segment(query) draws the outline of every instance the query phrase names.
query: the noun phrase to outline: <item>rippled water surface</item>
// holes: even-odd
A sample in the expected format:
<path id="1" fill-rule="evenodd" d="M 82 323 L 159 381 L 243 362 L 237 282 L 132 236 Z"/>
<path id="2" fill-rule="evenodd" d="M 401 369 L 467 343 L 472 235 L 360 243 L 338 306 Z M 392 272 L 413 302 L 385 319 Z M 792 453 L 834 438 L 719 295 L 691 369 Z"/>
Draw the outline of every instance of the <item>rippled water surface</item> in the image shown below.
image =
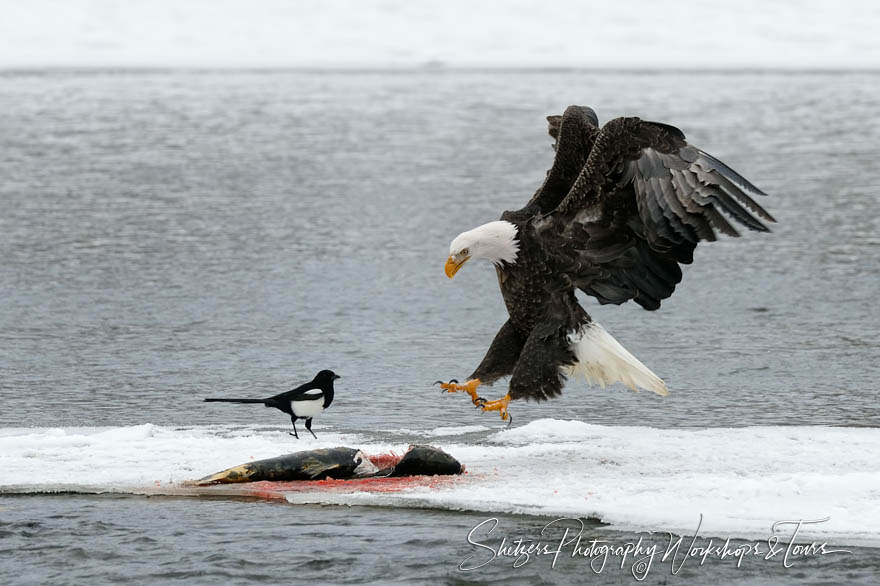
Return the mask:
<path id="1" fill-rule="evenodd" d="M 554 566 L 552 554 L 491 557 L 505 536 L 511 550 L 516 539 L 541 540 L 551 551 L 581 528 L 573 520 L 545 529 L 550 519 L 518 515 L 469 515 L 440 511 L 335 507 L 292 506 L 242 501 L 200 501 L 63 495 L 31 497 L 0 497 L 0 575 L 15 584 L 102 583 L 286 584 L 310 582 L 323 584 L 410 583 L 478 584 L 499 582 L 517 584 L 586 583 L 635 584 L 634 571 L 648 584 L 705 583 L 706 575 L 726 584 L 801 584 L 830 583 L 874 584 L 880 557 L 880 550 L 846 547 L 849 552 L 807 558 L 792 556 L 786 569 L 780 552 L 777 558 L 745 557 L 739 568 L 734 558 L 685 559 L 683 553 L 690 538 L 663 563 L 659 558 L 649 566 L 636 566 L 632 555 L 573 555 L 575 542 L 564 547 Z M 676 541 L 665 534 L 629 534 L 609 531 L 593 521 L 584 523 L 581 552 L 606 544 L 640 544 L 664 552 Z M 498 519 L 490 534 L 487 525 L 472 533 L 470 545 L 466 536 L 485 519 Z M 693 544 L 706 547 L 708 539 L 699 539 Z M 748 542 L 733 540 L 731 550 Z M 37 520 L 31 515 L 36 508 L 43 512 Z"/>
<path id="2" fill-rule="evenodd" d="M 200 404 L 206 394 L 269 396 L 328 367 L 341 374 L 336 401 L 319 424 L 351 433 L 501 424 L 429 386 L 435 379 L 461 378 L 473 370 L 506 315 L 490 266 L 468 266 L 451 283 L 441 270 L 452 237 L 522 205 L 537 188 L 554 158 L 543 117 L 576 103 L 594 106 L 602 121 L 623 114 L 676 124 L 693 143 L 724 160 L 772 196 L 761 202 L 779 221 L 772 232 L 700 246 L 675 295 L 656 313 L 635 306 L 601 307 L 584 296 L 583 305 L 632 352 L 668 382 L 671 395 L 663 398 L 571 382 L 560 400 L 540 405 L 513 405 L 518 424 L 549 416 L 612 425 L 671 427 L 778 425 L 880 426 L 877 379 L 880 374 L 880 256 L 879 75 L 536 72 L 56 72 L 0 74 L 0 394 L 0 427 L 288 424 L 280 415 L 250 408 Z M 61 581 L 63 560 L 85 569 L 66 578 L 75 583 L 101 567 L 103 581 L 136 574 L 159 582 L 179 578 L 290 581 L 291 564 L 325 581 L 335 581 L 318 559 L 288 558 L 273 536 L 303 545 L 287 514 L 312 525 L 328 517 L 355 528 L 336 534 L 324 527 L 309 538 L 317 549 L 332 550 L 375 525 L 436 526 L 432 541 L 390 541 L 426 567 L 389 575 L 403 580 L 445 575 L 447 580 L 470 579 L 454 573 L 466 531 L 485 515 L 293 507 L 259 504 L 122 499 L 10 497 L 0 502 L 0 569 L 23 563 L 36 573 L 33 582 Z M 368 582 L 382 579 L 368 555 L 353 555 L 351 562 Z M 102 523 L 110 523 L 97 550 L 78 543 Z M 46 511 L 68 521 L 39 520 L 33 530 L 10 526 Z M 256 543 L 273 551 L 271 568 L 249 552 Z M 525 531 L 537 532 L 545 521 L 520 519 Z M 138 529 L 112 520 L 141 518 Z M 385 552 L 382 564 L 401 564 Z M 29 551 L 16 562 L 9 552 Z"/>

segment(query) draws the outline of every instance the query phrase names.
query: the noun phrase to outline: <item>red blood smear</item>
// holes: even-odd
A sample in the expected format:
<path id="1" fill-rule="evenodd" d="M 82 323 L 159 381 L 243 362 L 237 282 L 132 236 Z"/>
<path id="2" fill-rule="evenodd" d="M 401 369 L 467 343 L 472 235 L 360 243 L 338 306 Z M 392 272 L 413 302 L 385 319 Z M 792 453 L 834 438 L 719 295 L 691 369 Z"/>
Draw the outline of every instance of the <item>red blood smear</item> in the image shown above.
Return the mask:
<path id="1" fill-rule="evenodd" d="M 403 457 L 392 452 L 385 453 L 372 455 L 367 456 L 369 459 L 377 468 L 382 469 L 389 468 L 397 465 L 397 464 Z"/>
<path id="2" fill-rule="evenodd" d="M 384 477 L 353 479 L 330 479 L 307 481 L 261 481 L 230 485 L 223 485 L 225 491 L 239 491 L 242 496 L 271 500 L 284 500 L 287 492 L 321 492 L 344 493 L 357 492 L 390 493 L 402 491 L 408 488 L 424 486 L 431 488 L 446 486 L 457 480 L 457 476 L 411 476 L 390 478 Z M 402 456 L 390 452 L 381 454 L 368 455 L 369 460 L 380 469 L 392 467 L 400 461 Z"/>
<path id="3" fill-rule="evenodd" d="M 273 500 L 285 498 L 285 493 L 296 492 L 320 492 L 343 493 L 357 492 L 388 493 L 399 492 L 408 488 L 423 486 L 433 488 L 449 484 L 455 478 L 447 476 L 414 476 L 410 477 L 380 478 L 346 479 L 330 479 L 311 481 L 287 481 L 283 482 L 263 481 L 249 483 L 240 486 L 243 495 Z"/>

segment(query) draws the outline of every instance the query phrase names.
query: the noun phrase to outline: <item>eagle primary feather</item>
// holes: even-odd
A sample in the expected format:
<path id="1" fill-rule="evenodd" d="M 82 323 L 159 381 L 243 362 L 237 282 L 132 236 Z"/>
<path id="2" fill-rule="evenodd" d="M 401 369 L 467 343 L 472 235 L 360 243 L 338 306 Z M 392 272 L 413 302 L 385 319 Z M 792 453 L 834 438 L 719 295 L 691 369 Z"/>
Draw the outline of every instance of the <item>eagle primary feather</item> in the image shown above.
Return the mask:
<path id="1" fill-rule="evenodd" d="M 502 418 L 507 419 L 507 400 L 523 399 L 543 400 L 559 395 L 568 375 L 580 374 L 603 385 L 616 382 L 666 395 L 665 384 L 603 329 L 580 307 L 574 292 L 579 289 L 603 303 L 619 304 L 632 300 L 648 310 L 657 310 L 682 279 L 680 264 L 691 264 L 697 242 L 717 240 L 716 231 L 737 238 L 736 223 L 755 231 L 769 231 L 764 222 L 776 221 L 753 199 L 765 194 L 726 164 L 688 143 L 682 131 L 672 126 L 631 117 L 613 119 L 600 128 L 593 109 L 571 105 L 562 116 L 548 116 L 549 133 L 555 140 L 556 158 L 541 187 L 521 210 L 504 212 L 499 220 L 463 233 L 452 242 L 445 272 L 450 278 L 471 258 L 484 258 L 495 264 L 509 319 L 500 330 L 467 384 L 444 383 L 444 390 L 467 390 L 477 405 L 501 411 Z M 490 384 L 504 376 L 511 376 L 508 397 L 488 404 L 474 392 L 478 384 Z"/>

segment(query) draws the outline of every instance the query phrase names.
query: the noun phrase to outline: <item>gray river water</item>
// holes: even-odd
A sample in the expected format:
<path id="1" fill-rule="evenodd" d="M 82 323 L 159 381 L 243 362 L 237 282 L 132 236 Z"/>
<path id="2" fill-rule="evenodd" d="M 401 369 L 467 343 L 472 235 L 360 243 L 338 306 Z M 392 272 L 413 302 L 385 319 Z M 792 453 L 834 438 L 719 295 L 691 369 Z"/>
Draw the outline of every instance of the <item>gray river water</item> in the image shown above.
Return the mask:
<path id="1" fill-rule="evenodd" d="M 549 416 L 612 425 L 683 427 L 778 425 L 880 426 L 880 311 L 880 213 L 880 74 L 521 72 L 0 72 L 0 427 L 288 424 L 278 413 L 200 405 L 207 394 L 273 395 L 327 367 L 341 374 L 336 401 L 319 422 L 332 429 L 361 433 L 502 422 L 440 396 L 430 382 L 471 373 L 506 314 L 490 266 L 468 266 L 451 283 L 442 270 L 451 238 L 523 204 L 537 188 L 554 157 L 543 118 L 575 103 L 593 106 L 603 122 L 620 114 L 676 124 L 698 146 L 727 162 L 772 196 L 761 202 L 779 221 L 771 233 L 701 245 L 674 296 L 656 313 L 634 306 L 602 307 L 583 297 L 588 312 L 670 385 L 663 401 L 617 389 L 599 390 L 572 381 L 561 399 L 540 405 L 513 405 L 518 424 Z M 311 507 L 231 502 L 80 496 L 0 496 L 0 574 L 17 583 L 150 582 L 332 582 L 515 580 L 575 580 L 584 568 L 572 563 L 555 574 L 495 565 L 482 575 L 455 570 L 468 551 L 465 535 L 485 514 Z M 651 579 L 791 582 L 869 581 L 880 569 L 877 549 L 858 549 L 845 565 L 828 556 L 791 572 L 775 564 L 692 568 L 674 578 L 664 569 Z M 547 519 L 506 516 L 522 533 L 538 533 Z M 604 578 L 626 583 L 631 576 L 606 572 Z"/>

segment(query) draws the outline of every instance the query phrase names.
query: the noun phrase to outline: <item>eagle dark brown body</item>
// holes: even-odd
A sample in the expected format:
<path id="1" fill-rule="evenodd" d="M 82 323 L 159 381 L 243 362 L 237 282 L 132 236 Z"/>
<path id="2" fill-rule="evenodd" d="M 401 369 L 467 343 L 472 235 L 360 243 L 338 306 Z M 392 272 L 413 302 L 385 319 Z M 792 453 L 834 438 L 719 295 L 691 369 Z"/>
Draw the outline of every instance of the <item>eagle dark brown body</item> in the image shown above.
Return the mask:
<path id="1" fill-rule="evenodd" d="M 559 395 L 567 374 L 579 372 L 603 384 L 617 381 L 665 394 L 663 382 L 594 322 L 578 303 L 574 292 L 579 289 L 604 304 L 620 304 L 632 299 L 646 309 L 656 311 L 683 278 L 679 264 L 691 264 L 698 241 L 716 241 L 716 231 L 736 237 L 735 222 L 757 231 L 769 231 L 761 221 L 776 221 L 752 198 L 765 194 L 721 161 L 687 143 L 681 131 L 669 125 L 632 118 L 616 118 L 600 128 L 592 109 L 571 105 L 562 116 L 548 116 L 551 136 L 556 139 L 556 158 L 542 186 L 521 210 L 504 212 L 500 220 L 461 234 L 451 244 L 446 270 L 450 279 L 469 258 L 484 258 L 494 262 L 509 318 L 499 331 L 482 361 L 465 384 L 443 383 L 445 391 L 466 390 L 483 409 L 499 410 L 506 420 L 508 401 L 520 398 L 542 400 Z M 508 397 L 488 403 L 475 394 L 478 384 L 490 384 L 504 376 L 511 376 Z"/>

